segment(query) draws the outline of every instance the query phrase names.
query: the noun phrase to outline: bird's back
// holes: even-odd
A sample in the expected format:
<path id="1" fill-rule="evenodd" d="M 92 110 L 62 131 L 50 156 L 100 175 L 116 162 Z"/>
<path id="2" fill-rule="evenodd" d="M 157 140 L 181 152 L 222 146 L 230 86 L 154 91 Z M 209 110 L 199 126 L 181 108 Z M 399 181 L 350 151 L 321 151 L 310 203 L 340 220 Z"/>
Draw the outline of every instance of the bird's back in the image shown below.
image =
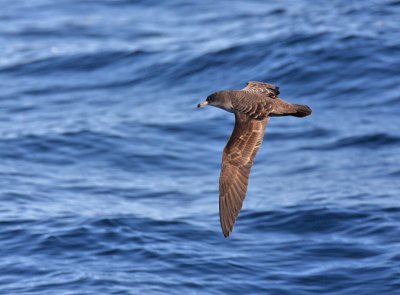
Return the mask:
<path id="1" fill-rule="evenodd" d="M 257 93 L 240 90 L 236 90 L 232 99 L 232 105 L 234 110 L 245 114 L 256 120 L 261 120 L 268 116 L 273 107 L 273 98 Z"/>

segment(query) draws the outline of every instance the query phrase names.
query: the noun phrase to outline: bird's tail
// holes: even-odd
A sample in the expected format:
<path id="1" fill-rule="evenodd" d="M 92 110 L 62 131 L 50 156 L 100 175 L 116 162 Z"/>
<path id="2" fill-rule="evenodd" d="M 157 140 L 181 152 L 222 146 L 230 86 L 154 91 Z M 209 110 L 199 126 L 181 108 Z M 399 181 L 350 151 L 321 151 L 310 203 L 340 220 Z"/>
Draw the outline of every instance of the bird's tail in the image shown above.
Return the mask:
<path id="1" fill-rule="evenodd" d="M 310 115 L 312 111 L 309 106 L 297 104 L 292 104 L 287 102 L 280 98 L 277 98 L 273 100 L 273 109 L 271 113 L 270 112 L 270 116 L 287 116 L 304 117 Z"/>
<path id="2" fill-rule="evenodd" d="M 304 117 L 310 115 L 312 112 L 311 108 L 306 105 L 296 104 L 292 104 L 294 111 L 294 112 L 289 115 L 291 115 L 297 117 Z"/>

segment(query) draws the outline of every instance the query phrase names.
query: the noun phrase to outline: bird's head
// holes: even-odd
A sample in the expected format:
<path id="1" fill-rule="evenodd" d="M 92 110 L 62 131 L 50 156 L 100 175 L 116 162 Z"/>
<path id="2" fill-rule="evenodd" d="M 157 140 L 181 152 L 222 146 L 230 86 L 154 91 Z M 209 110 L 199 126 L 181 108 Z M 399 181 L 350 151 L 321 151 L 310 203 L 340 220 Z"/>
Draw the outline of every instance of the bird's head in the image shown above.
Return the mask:
<path id="1" fill-rule="evenodd" d="M 214 94 L 209 95 L 205 101 L 197 105 L 198 108 L 203 107 L 208 105 L 224 109 L 225 110 L 231 112 L 232 110 L 232 103 L 231 101 L 232 95 L 231 91 L 224 90 L 226 91 L 221 91 L 213 93 Z"/>

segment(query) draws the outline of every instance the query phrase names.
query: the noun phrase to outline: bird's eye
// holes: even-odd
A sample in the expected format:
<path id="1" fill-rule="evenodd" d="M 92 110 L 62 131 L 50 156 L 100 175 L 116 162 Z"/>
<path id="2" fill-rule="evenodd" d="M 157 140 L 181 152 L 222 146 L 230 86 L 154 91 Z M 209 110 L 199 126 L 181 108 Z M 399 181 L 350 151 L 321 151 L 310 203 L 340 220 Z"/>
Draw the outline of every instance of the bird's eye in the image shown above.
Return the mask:
<path id="1" fill-rule="evenodd" d="M 212 97 L 207 97 L 207 101 L 212 102 L 213 101 Z"/>

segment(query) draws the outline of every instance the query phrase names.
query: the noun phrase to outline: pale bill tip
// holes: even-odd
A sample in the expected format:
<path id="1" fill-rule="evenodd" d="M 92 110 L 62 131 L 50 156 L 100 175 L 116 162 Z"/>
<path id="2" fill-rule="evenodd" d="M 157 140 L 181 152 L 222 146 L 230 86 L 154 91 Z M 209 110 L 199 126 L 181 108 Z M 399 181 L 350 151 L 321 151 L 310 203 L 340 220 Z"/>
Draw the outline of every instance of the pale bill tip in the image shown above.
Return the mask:
<path id="1" fill-rule="evenodd" d="M 197 106 L 198 108 L 203 107 L 207 105 L 208 105 L 208 101 L 204 101 L 204 102 L 198 104 Z"/>

